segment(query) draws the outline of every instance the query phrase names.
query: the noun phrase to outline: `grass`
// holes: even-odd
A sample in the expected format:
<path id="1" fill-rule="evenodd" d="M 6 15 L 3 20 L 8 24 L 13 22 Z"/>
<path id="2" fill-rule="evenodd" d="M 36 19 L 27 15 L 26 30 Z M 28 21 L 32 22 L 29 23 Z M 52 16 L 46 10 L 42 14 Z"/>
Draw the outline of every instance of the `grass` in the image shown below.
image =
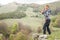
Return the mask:
<path id="1" fill-rule="evenodd" d="M 60 40 L 60 31 L 54 31 L 56 32 L 52 32 L 52 33 L 48 38 L 48 40 Z"/>

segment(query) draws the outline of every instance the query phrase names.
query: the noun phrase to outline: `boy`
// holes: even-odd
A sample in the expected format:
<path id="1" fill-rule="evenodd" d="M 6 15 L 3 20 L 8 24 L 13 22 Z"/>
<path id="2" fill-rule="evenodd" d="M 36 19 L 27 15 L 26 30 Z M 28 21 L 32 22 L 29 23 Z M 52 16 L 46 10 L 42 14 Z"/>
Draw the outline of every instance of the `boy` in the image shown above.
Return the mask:
<path id="1" fill-rule="evenodd" d="M 49 5 L 46 5 L 44 9 L 44 10 L 41 11 L 41 12 L 45 17 L 45 23 L 43 27 L 43 34 L 46 34 L 46 29 L 50 35 L 51 33 L 49 26 L 50 24 L 51 19 L 50 21 L 50 16 L 49 16 L 51 12 L 50 7 L 49 9 Z"/>

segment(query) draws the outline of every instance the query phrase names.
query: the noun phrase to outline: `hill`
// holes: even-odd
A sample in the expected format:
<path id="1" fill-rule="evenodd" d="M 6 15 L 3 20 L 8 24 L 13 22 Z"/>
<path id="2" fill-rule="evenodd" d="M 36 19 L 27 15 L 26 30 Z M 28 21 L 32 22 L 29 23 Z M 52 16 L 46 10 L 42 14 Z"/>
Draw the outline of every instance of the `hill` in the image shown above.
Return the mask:
<path id="1" fill-rule="evenodd" d="M 0 8 L 0 13 L 5 13 L 12 12 L 16 10 L 18 6 L 16 3 L 10 3 L 6 5 L 4 5 L 1 7 Z"/>
<path id="2" fill-rule="evenodd" d="M 0 8 L 0 13 L 12 12 L 18 9 L 19 9 L 20 6 L 20 10 L 23 10 L 21 11 L 25 10 L 30 7 L 34 9 L 34 11 L 38 11 L 42 9 L 44 5 L 45 7 L 46 4 L 41 5 L 39 4 L 34 3 L 28 4 L 22 4 L 14 2 L 12 3 L 10 3 L 1 7 Z M 51 9 L 54 9 L 55 11 L 55 9 L 60 7 L 59 3 L 60 5 L 60 1 L 56 1 L 58 2 L 48 3 L 51 7 Z"/>
<path id="3" fill-rule="evenodd" d="M 38 17 L 40 13 L 40 10 L 42 10 L 43 8 L 46 4 L 40 5 L 41 4 L 31 3 L 31 4 L 21 4 L 21 3 L 16 3 L 17 2 L 10 3 L 6 5 L 4 5 L 0 7 L 0 14 L 1 15 L 0 18 L 4 17 L 3 18 L 15 18 L 16 17 L 16 18 L 20 18 L 21 17 L 21 15 L 34 16 L 36 17 L 36 16 Z M 59 4 L 60 4 L 60 1 L 54 2 L 53 3 L 48 3 L 50 5 L 50 8 L 51 8 L 52 12 L 53 15 L 57 14 L 57 12 L 60 12 L 60 5 Z M 16 15 L 16 14 L 18 14 Z M 8 15 L 7 15 L 8 14 Z M 18 16 L 18 17 L 17 16 Z M 25 17 L 25 16 L 24 17 Z"/>

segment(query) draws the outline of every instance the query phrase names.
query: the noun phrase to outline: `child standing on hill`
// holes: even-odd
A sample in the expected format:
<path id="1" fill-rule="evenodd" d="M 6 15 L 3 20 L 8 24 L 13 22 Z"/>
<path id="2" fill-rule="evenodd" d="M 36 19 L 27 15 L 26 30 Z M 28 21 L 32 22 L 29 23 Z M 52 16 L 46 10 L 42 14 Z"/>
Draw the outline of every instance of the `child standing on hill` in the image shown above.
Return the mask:
<path id="1" fill-rule="evenodd" d="M 43 27 L 43 34 L 46 34 L 46 29 L 50 35 L 51 33 L 50 28 L 49 27 L 51 19 L 50 20 L 50 15 L 51 11 L 49 7 L 49 5 L 46 5 L 44 9 L 44 10 L 41 11 L 41 12 L 45 17 L 45 23 Z"/>

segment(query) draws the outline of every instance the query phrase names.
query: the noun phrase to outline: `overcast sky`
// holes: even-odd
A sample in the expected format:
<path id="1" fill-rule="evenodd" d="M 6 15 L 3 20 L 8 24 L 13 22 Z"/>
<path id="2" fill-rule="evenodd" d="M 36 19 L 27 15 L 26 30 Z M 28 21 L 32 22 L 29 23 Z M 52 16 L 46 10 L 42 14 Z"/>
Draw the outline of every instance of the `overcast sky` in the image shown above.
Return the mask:
<path id="1" fill-rule="evenodd" d="M 60 0 L 0 0 L 0 3 L 4 5 L 12 2 L 24 3 L 28 3 L 26 4 L 32 3 L 43 4 L 53 2 L 58 1 Z"/>

